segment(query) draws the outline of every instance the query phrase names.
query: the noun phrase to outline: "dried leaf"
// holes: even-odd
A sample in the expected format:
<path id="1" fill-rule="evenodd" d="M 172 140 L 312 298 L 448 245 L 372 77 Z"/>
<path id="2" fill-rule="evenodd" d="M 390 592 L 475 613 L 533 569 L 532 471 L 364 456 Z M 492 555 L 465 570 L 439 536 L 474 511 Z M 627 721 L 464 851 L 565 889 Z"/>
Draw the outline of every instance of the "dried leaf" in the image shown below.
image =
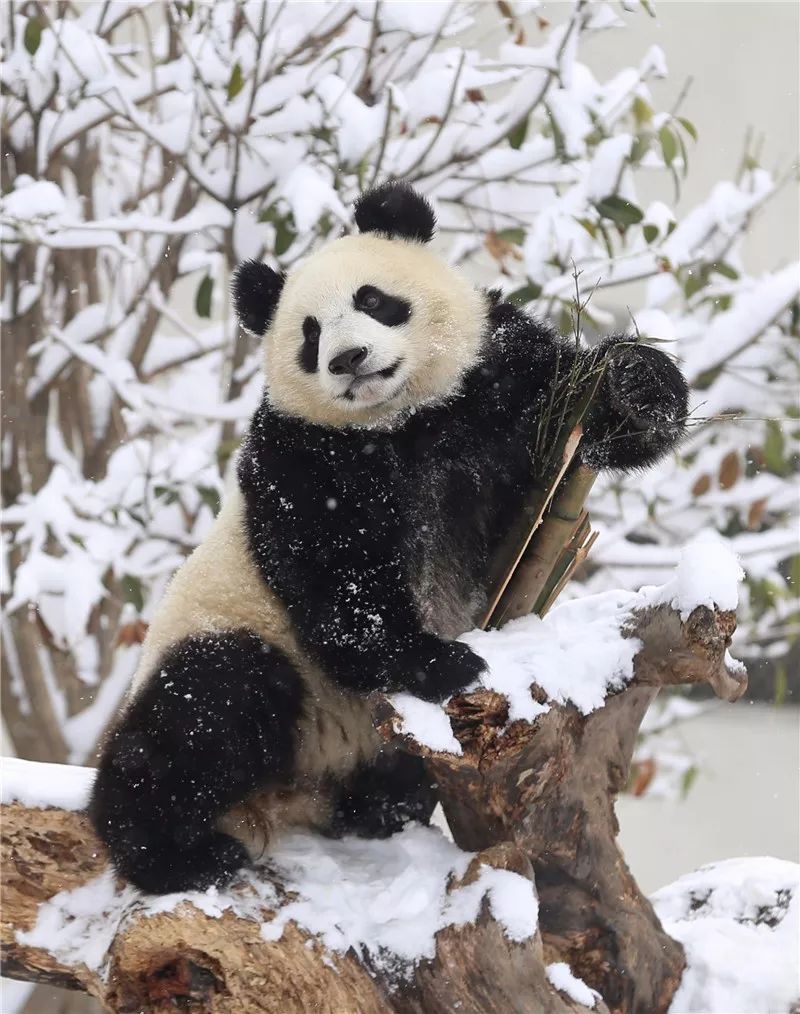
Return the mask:
<path id="1" fill-rule="evenodd" d="M 647 758 L 633 765 L 632 770 L 631 792 L 633 796 L 638 797 L 644 795 L 652 781 L 656 773 L 657 767 L 655 760 L 651 758 Z"/>
<path id="2" fill-rule="evenodd" d="M 495 231 L 490 231 L 485 238 L 484 244 L 488 252 L 493 258 L 502 263 L 506 257 L 510 257 L 516 260 L 521 260 L 522 256 L 521 252 L 514 243 L 505 238 Z"/>
<path id="3" fill-rule="evenodd" d="M 148 624 L 138 618 L 137 620 L 123 624 L 120 628 L 117 637 L 117 646 L 128 647 L 143 643 L 148 629 Z"/>
<path id="4" fill-rule="evenodd" d="M 738 451 L 733 450 L 726 454 L 721 463 L 719 469 L 718 480 L 720 488 L 724 490 L 732 488 L 741 476 L 742 472 L 742 465 L 740 456 Z"/>
<path id="5" fill-rule="evenodd" d="M 471 101 L 477 103 L 481 102 L 485 100 L 485 93 L 479 88 L 468 88 L 465 92 L 466 98 Z"/>
<path id="6" fill-rule="evenodd" d="M 711 489 L 711 479 L 709 474 L 703 474 L 694 483 L 691 490 L 693 497 L 699 497 L 704 495 Z"/>
<path id="7" fill-rule="evenodd" d="M 765 497 L 754 501 L 749 508 L 747 520 L 748 529 L 754 530 L 760 527 L 764 516 L 768 499 Z"/>

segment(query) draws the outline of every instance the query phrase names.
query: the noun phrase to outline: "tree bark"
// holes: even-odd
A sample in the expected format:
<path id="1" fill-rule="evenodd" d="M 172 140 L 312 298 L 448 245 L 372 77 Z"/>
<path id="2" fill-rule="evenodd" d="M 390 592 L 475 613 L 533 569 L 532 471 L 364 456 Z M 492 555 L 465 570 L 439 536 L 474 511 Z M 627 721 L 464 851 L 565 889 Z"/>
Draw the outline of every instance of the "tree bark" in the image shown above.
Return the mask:
<path id="1" fill-rule="evenodd" d="M 457 844 L 478 853 L 461 883 L 476 877 L 482 864 L 512 870 L 534 881 L 540 898 L 540 931 L 521 944 L 509 940 L 485 903 L 476 924 L 449 927 L 438 934 L 435 959 L 419 962 L 412 979 L 401 983 L 353 953 L 329 954 L 320 942 L 291 923 L 277 943 L 261 939 L 258 922 L 227 912 L 214 919 L 187 902 L 170 911 L 148 914 L 137 897 L 129 903 L 109 951 L 105 975 L 22 942 L 17 934 L 34 926 L 40 904 L 99 875 L 106 866 L 102 852 L 81 813 L 3 806 L 3 975 L 89 991 L 113 1012 L 159 1012 L 179 1008 L 199 1012 L 317 1012 L 368 1014 L 388 1012 L 486 1014 L 554 1014 L 585 1009 L 554 988 L 545 973 L 548 964 L 559 960 L 603 996 L 595 1011 L 658 1013 L 666 1010 L 684 969 L 682 949 L 664 933 L 651 907 L 634 882 L 617 845 L 613 798 L 625 782 L 639 722 L 661 684 L 707 681 L 724 699 L 735 700 L 747 686 L 743 672 L 725 663 L 725 651 L 735 624 L 734 614 L 697 608 L 684 623 L 669 606 L 661 606 L 634 613 L 627 634 L 640 640 L 632 684 L 585 717 L 570 706 L 551 705 L 535 722 L 506 724 L 508 708 L 504 697 L 487 689 L 452 699 L 447 710 L 464 755 L 433 753 L 404 738 L 406 748 L 425 755 L 438 780 L 442 801 Z M 390 703 L 382 698 L 376 710 L 377 726 L 386 738 L 403 738 Z"/>

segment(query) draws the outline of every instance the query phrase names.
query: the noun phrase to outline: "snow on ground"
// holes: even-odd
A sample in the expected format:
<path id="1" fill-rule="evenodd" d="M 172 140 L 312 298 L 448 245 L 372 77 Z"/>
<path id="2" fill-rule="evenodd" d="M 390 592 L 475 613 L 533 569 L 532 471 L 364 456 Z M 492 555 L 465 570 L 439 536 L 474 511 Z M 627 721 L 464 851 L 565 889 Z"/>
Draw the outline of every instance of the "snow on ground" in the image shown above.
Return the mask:
<path id="1" fill-rule="evenodd" d="M 687 967 L 670 1009 L 671 1014 L 757 1014 L 785 1013 L 800 996 L 800 942 L 797 935 L 800 922 L 800 865 L 772 858 L 760 857 L 727 860 L 705 866 L 655 893 L 651 899 L 666 931 L 685 946 Z"/>

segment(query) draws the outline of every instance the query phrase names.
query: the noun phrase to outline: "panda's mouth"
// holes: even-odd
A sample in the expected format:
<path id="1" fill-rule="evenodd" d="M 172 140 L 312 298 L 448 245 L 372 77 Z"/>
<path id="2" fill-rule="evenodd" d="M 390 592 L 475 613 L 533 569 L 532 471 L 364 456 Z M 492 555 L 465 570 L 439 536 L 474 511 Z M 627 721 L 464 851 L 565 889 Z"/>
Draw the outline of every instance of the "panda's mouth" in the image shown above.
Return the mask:
<path id="1" fill-rule="evenodd" d="M 403 357 L 399 357 L 395 362 L 386 367 L 379 370 L 364 373 L 354 376 L 347 388 L 339 397 L 349 402 L 362 401 L 368 401 L 372 403 L 379 401 L 386 401 L 395 396 L 403 385 L 402 383 L 394 389 L 389 397 L 382 396 L 385 391 L 385 382 L 392 379 L 396 374 L 403 361 Z"/>

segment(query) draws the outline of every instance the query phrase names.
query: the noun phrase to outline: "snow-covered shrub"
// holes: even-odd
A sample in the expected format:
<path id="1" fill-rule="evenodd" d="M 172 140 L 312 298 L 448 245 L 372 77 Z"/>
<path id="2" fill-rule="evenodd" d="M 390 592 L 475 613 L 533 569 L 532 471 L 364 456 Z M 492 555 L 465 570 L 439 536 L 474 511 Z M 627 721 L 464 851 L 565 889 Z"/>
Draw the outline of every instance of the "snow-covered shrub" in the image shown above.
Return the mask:
<path id="1" fill-rule="evenodd" d="M 796 372 L 798 274 L 795 266 L 755 280 L 744 276 L 737 249 L 750 219 L 774 188 L 767 173 L 751 164 L 678 223 L 666 200 L 640 209 L 635 186 L 645 172 L 680 177 L 695 130 L 688 120 L 653 108 L 647 81 L 666 72 L 664 56 L 656 46 L 607 80 L 597 81 L 579 58 L 586 37 L 625 24 L 612 4 L 577 2 L 561 25 L 536 18 L 535 3 L 338 2 L 271 4 L 262 1 L 3 4 L 2 128 L 7 176 L 2 200 L 5 427 L 2 456 L 5 511 L 4 630 L 5 715 L 18 751 L 31 757 L 86 759 L 128 679 L 151 609 L 176 565 L 204 534 L 220 499 L 224 470 L 261 386 L 258 349 L 236 328 L 225 293 L 231 268 L 244 257 L 263 257 L 285 269 L 327 235 L 349 225 L 346 211 L 359 189 L 392 175 L 407 177 L 437 201 L 443 241 L 455 261 L 469 266 L 485 285 L 500 280 L 520 300 L 568 325 L 574 260 L 586 285 L 599 287 L 587 312 L 593 326 L 610 327 L 614 287 L 629 279 L 649 279 L 647 296 L 633 312 L 641 333 L 674 343 L 695 385 L 696 418 L 683 454 L 636 483 L 604 482 L 592 513 L 603 534 L 593 554 L 592 586 L 650 580 L 676 560 L 679 543 L 704 525 L 719 528 L 741 554 L 748 572 L 752 626 L 744 641 L 782 651 L 797 622 L 786 591 L 795 553 L 797 426 L 791 391 Z M 463 44 L 477 15 L 503 39 L 478 51 Z"/>

